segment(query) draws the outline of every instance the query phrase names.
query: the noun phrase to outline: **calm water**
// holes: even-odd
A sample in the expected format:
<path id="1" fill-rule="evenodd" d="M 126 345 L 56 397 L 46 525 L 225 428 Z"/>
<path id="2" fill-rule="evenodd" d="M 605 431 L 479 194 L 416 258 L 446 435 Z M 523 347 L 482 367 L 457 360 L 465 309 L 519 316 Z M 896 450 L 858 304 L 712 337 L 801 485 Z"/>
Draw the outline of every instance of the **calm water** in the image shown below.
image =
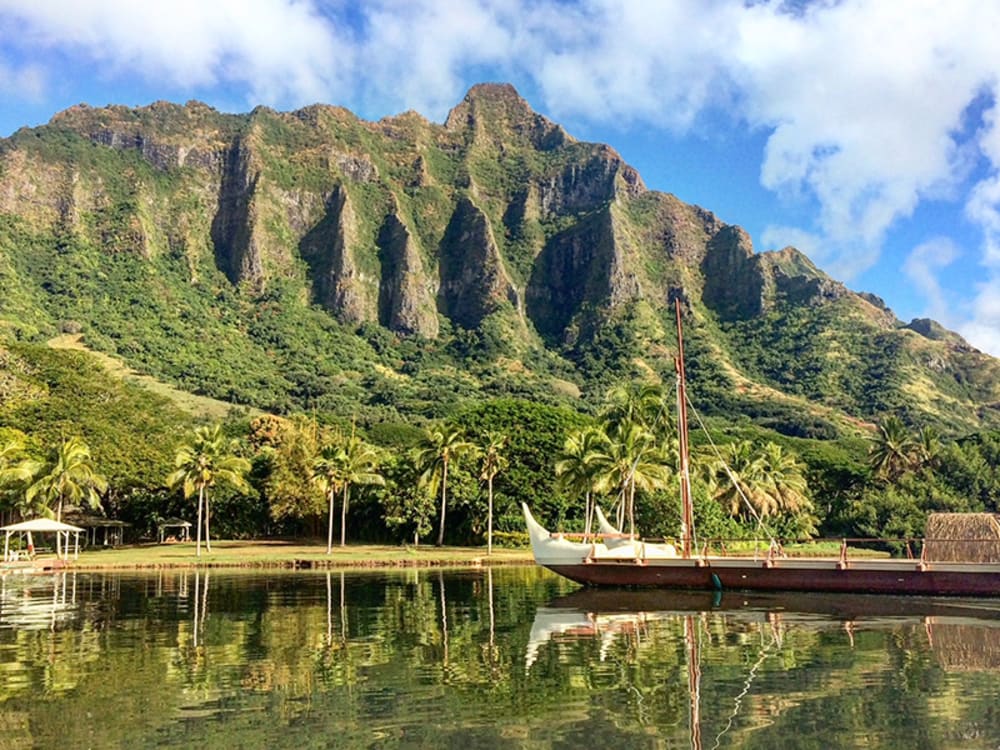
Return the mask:
<path id="1" fill-rule="evenodd" d="M 602 748 L 776 747 L 998 748 L 1000 738 L 1000 602 L 824 597 L 588 592 L 533 567 L 464 572 L 208 574 L 166 572 L 152 575 L 70 573 L 44 577 L 6 577 L 0 587 L 0 748 L 198 747 L 203 748 Z"/>

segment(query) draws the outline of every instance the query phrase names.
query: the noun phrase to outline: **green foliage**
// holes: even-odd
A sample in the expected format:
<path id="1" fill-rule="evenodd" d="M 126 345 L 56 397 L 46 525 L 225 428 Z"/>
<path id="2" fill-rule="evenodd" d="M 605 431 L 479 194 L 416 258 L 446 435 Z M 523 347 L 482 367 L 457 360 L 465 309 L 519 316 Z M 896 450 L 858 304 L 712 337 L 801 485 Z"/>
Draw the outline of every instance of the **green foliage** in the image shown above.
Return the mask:
<path id="1" fill-rule="evenodd" d="M 269 433 L 265 441 L 258 439 L 258 448 L 253 460 L 253 473 L 254 485 L 265 501 L 273 520 L 280 522 L 290 519 L 310 519 L 322 515 L 325 508 L 323 501 L 323 489 L 311 481 L 314 463 L 320 448 L 320 439 L 317 425 L 310 420 L 299 417 L 294 419 L 277 421 L 273 434 Z M 251 423 L 252 435 L 255 427 L 260 428 L 267 418 L 258 418 Z"/>
<path id="2" fill-rule="evenodd" d="M 411 541 L 416 544 L 431 532 L 436 503 L 436 497 L 425 484 L 419 483 L 419 471 L 408 458 L 396 456 L 383 470 L 390 489 L 379 496 L 385 525 L 395 533 L 397 541 Z"/>
<path id="3" fill-rule="evenodd" d="M 225 485 L 248 493 L 251 489 L 245 477 L 251 469 L 251 462 L 233 453 L 237 447 L 235 441 L 227 441 L 220 425 L 196 427 L 192 441 L 183 445 L 177 451 L 174 463 L 175 469 L 166 477 L 165 484 L 172 489 L 181 489 L 185 499 L 197 494 L 196 554 L 200 557 L 203 522 L 207 550 L 211 553 L 209 489 L 219 485 Z"/>
<path id="4" fill-rule="evenodd" d="M 64 436 L 78 434 L 87 442 L 100 472 L 107 478 L 112 491 L 122 491 L 130 487 L 152 488 L 159 485 L 171 464 L 178 433 L 188 429 L 192 421 L 166 400 L 136 385 L 112 378 L 90 357 L 83 353 L 53 350 L 37 345 L 17 343 L 0 349 L 6 361 L 5 371 L 16 378 L 16 382 L 7 381 L 14 390 L 0 405 L 0 425 L 18 430 L 26 436 L 26 449 L 39 459 L 48 448 L 61 442 Z"/>
<path id="5" fill-rule="evenodd" d="M 509 468 L 497 476 L 494 485 L 495 528 L 502 531 L 523 530 L 520 502 L 525 502 L 542 517 L 560 524 L 568 518 L 583 518 L 583 505 L 575 506 L 563 491 L 556 488 L 554 466 L 555 458 L 570 432 L 586 423 L 586 418 L 568 409 L 512 399 L 495 399 L 467 409 L 455 417 L 456 421 L 465 428 L 468 434 L 481 437 L 492 431 L 510 436 L 505 452 Z"/>

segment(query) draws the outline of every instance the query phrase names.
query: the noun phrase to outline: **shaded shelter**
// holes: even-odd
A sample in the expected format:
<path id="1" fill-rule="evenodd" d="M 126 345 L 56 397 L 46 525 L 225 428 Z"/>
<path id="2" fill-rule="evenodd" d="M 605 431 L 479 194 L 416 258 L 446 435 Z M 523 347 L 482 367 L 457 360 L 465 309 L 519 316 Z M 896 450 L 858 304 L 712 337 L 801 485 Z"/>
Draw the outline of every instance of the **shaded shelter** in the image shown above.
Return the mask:
<path id="1" fill-rule="evenodd" d="M 68 559 L 70 545 L 69 541 L 70 534 L 75 534 L 74 558 L 79 556 L 79 538 L 84 529 L 76 526 L 45 518 L 38 518 L 0 527 L 0 531 L 5 531 L 4 554 L 4 560 L 8 560 L 10 556 L 10 537 L 15 534 L 21 534 L 27 537 L 29 547 L 33 545 L 33 534 L 40 533 L 52 533 L 58 535 L 65 535 L 64 559 Z"/>
<path id="2" fill-rule="evenodd" d="M 165 539 L 166 531 L 170 529 L 179 529 L 178 535 L 179 541 L 189 541 L 190 537 L 190 529 L 192 524 L 185 520 L 177 518 L 166 519 L 157 524 L 158 530 L 158 539 L 159 543 L 163 543 Z"/>
<path id="3" fill-rule="evenodd" d="M 131 527 L 129 523 L 100 516 L 75 511 L 64 514 L 64 518 L 67 522 L 80 527 L 85 530 L 85 539 L 87 546 L 119 546 L 123 544 L 125 528 Z"/>

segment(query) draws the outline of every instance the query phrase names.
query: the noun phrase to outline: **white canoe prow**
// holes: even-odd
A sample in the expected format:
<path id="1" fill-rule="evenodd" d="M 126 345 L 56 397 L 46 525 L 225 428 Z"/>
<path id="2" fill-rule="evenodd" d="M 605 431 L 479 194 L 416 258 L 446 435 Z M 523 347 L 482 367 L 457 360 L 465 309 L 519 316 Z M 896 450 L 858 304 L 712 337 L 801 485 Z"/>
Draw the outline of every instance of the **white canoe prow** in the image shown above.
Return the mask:
<path id="1" fill-rule="evenodd" d="M 602 534 L 615 535 L 615 539 L 610 545 L 603 542 L 585 543 L 573 542 L 563 538 L 561 534 L 552 534 L 536 521 L 525 503 L 521 503 L 523 510 L 534 556 L 537 563 L 544 565 L 574 565 L 591 561 L 615 559 L 619 560 L 676 557 L 676 549 L 670 544 L 647 544 L 624 537 L 600 515 L 598 517 L 609 530 L 601 529 Z"/>
<path id="2" fill-rule="evenodd" d="M 619 535 L 622 533 L 609 522 L 599 506 L 595 506 L 596 516 L 599 530 L 602 535 Z"/>
<path id="3" fill-rule="evenodd" d="M 664 558 L 672 558 L 677 557 L 676 547 L 668 543 L 657 544 L 632 540 L 611 524 L 604 515 L 599 506 L 595 507 L 598 526 L 601 534 L 605 536 L 605 542 L 609 548 L 614 549 L 623 546 L 634 545 L 639 556 L 645 559 Z"/>
<path id="4" fill-rule="evenodd" d="M 525 503 L 521 503 L 531 542 L 532 549 L 536 562 L 543 565 L 554 564 L 579 564 L 592 555 L 594 547 L 604 547 L 604 544 L 597 545 L 577 543 L 564 539 L 560 534 L 553 535 L 536 521 Z"/>

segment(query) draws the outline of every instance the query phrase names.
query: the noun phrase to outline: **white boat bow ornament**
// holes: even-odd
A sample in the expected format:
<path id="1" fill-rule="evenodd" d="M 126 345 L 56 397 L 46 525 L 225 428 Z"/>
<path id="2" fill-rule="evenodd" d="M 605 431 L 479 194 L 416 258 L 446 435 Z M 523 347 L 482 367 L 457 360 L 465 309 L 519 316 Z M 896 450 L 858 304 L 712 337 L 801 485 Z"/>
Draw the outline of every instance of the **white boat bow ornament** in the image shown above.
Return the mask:
<path id="1" fill-rule="evenodd" d="M 531 542 L 533 554 L 538 563 L 544 565 L 572 565 L 603 560 L 638 560 L 672 558 L 677 556 L 676 549 L 670 544 L 649 544 L 622 536 L 603 516 L 598 509 L 598 519 L 601 529 L 601 533 L 607 535 L 607 541 L 611 541 L 613 535 L 614 542 L 609 544 L 604 541 L 589 543 L 574 542 L 564 538 L 560 533 L 552 534 L 536 521 L 525 503 L 521 503 Z"/>

